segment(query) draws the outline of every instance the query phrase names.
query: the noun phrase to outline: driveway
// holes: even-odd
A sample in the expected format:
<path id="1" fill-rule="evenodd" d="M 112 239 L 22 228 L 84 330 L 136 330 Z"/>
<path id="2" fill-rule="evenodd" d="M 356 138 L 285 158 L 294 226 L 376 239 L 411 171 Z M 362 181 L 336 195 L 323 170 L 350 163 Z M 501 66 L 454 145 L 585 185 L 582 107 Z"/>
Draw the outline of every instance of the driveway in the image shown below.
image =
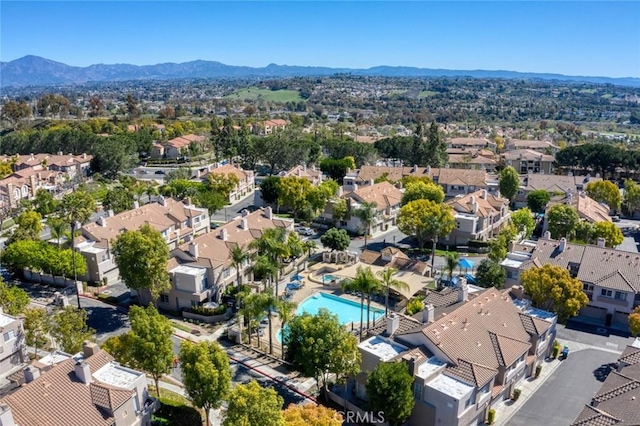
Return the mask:
<path id="1" fill-rule="evenodd" d="M 585 405 L 589 403 L 611 370 L 611 364 L 616 362 L 619 354 L 593 349 L 585 349 L 575 352 L 571 352 L 554 373 L 517 412 L 509 421 L 509 426 L 534 426 L 567 425 L 572 423 Z"/>

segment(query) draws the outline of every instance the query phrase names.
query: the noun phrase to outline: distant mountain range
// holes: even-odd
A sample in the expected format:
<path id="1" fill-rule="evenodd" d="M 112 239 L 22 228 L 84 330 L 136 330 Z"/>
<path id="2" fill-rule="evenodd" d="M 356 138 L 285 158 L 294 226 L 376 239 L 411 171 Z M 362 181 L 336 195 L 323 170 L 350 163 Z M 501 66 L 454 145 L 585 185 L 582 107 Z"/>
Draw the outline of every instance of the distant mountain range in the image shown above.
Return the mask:
<path id="1" fill-rule="evenodd" d="M 8 62 L 0 62 L 0 86 L 50 85 L 149 79 L 164 80 L 194 78 L 247 78 L 251 77 L 268 78 L 303 76 L 325 76 L 340 73 L 368 76 L 409 77 L 463 77 L 555 80 L 640 87 L 640 78 L 622 78 L 575 76 L 545 73 L 526 73 L 510 71 L 464 70 L 452 70 L 406 67 L 379 66 L 366 69 L 291 66 L 271 64 L 260 68 L 227 65 L 219 62 L 199 60 L 182 63 L 168 63 L 140 66 L 125 64 L 97 64 L 86 67 L 75 67 L 40 57 L 30 55 Z"/>

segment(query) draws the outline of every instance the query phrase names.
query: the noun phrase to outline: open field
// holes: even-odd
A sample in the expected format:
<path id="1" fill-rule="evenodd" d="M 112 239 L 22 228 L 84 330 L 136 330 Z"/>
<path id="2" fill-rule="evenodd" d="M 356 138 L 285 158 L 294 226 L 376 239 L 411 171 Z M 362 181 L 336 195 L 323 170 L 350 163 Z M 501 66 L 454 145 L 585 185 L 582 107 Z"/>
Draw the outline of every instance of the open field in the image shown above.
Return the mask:
<path id="1" fill-rule="evenodd" d="M 428 90 L 421 90 L 419 94 L 419 98 L 424 98 L 431 97 L 437 94 L 436 93 L 436 92 Z"/>
<path id="2" fill-rule="evenodd" d="M 291 101 L 294 102 L 303 100 L 300 96 L 299 92 L 295 90 L 278 90 L 274 91 L 266 89 L 260 89 L 253 87 L 236 91 L 224 97 L 230 99 L 254 100 L 261 99 L 266 101 L 281 102 L 287 102 Z"/>

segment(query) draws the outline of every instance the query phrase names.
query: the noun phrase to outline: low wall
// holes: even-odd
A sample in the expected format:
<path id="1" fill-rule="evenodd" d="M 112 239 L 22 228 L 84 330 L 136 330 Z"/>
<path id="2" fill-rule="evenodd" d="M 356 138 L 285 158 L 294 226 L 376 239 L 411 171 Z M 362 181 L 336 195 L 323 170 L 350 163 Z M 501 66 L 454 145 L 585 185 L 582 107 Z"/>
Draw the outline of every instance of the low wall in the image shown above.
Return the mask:
<path id="1" fill-rule="evenodd" d="M 23 272 L 24 278 L 29 281 L 41 283 L 61 287 L 65 287 L 74 285 L 73 279 L 65 279 L 62 277 L 54 277 L 48 274 L 33 272 L 25 269 Z"/>
<path id="2" fill-rule="evenodd" d="M 224 314 L 218 315 L 207 316 L 201 315 L 186 311 L 182 311 L 182 316 L 185 318 L 201 321 L 208 324 L 212 324 L 221 322 L 225 321 L 229 319 L 231 315 L 231 311 L 229 308 Z"/>

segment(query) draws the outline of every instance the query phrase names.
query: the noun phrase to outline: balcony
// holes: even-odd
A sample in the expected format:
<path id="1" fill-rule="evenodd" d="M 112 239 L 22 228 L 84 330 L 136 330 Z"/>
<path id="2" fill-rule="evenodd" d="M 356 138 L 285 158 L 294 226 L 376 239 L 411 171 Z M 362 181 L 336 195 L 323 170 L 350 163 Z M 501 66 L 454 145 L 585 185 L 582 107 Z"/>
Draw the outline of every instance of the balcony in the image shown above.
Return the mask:
<path id="1" fill-rule="evenodd" d="M 627 300 L 621 300 L 610 297 L 601 296 L 601 295 L 596 297 L 596 301 L 604 303 L 614 305 L 622 306 L 626 306 L 629 304 Z"/>

